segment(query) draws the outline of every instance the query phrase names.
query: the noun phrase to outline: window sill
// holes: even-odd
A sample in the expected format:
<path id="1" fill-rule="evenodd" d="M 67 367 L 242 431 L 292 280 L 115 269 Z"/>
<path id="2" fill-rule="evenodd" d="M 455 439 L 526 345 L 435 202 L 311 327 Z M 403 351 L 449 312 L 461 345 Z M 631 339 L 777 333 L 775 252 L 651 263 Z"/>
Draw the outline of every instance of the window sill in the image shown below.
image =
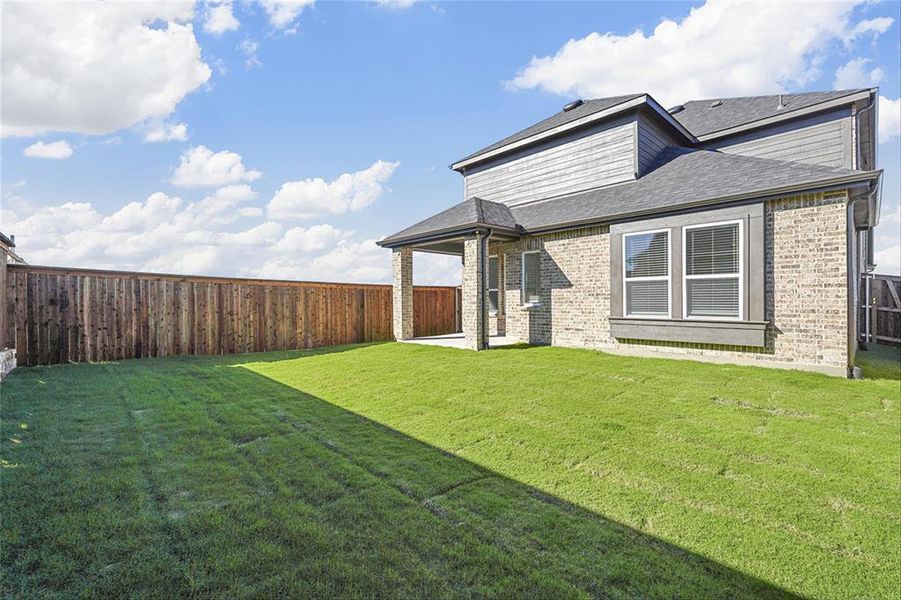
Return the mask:
<path id="1" fill-rule="evenodd" d="M 641 318 L 633 317 L 610 317 L 611 335 L 615 338 L 643 340 L 684 342 L 736 346 L 761 347 L 765 346 L 765 337 L 767 322 L 718 320 Z"/>
<path id="2" fill-rule="evenodd" d="M 520 309 L 525 310 L 527 310 L 535 308 L 540 308 L 542 303 L 538 302 L 536 303 L 524 303 L 520 305 Z"/>

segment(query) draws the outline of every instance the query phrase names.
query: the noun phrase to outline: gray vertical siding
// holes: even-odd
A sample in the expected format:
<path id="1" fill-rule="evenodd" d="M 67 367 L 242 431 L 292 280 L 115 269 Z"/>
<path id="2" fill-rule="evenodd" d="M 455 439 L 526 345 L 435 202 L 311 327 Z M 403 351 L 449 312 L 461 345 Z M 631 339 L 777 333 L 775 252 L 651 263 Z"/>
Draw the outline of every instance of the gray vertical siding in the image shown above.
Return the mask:
<path id="1" fill-rule="evenodd" d="M 548 143 L 501 158 L 467 172 L 465 176 L 465 190 L 468 197 L 477 197 L 510 205 L 541 199 L 634 179 L 635 175 L 634 141 L 635 137 L 634 116 L 585 130 Z"/>
<path id="2" fill-rule="evenodd" d="M 769 127 L 760 131 L 710 143 L 707 148 L 719 150 L 723 152 L 770 159 L 799 162 L 830 167 L 853 168 L 852 122 L 849 108 L 844 108 L 839 110 Z"/>

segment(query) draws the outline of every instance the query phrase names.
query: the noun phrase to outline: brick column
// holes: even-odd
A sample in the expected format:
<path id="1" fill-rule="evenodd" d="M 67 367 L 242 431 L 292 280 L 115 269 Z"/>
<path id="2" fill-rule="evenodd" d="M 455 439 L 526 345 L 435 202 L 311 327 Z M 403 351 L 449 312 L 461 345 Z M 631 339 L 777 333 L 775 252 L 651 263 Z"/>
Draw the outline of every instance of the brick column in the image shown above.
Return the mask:
<path id="1" fill-rule="evenodd" d="M 393 331 L 396 341 L 405 340 L 413 338 L 413 251 L 411 247 L 402 247 L 393 249 L 392 257 L 393 261 Z"/>
<path id="2" fill-rule="evenodd" d="M 487 275 L 485 271 L 487 265 L 486 246 L 481 237 L 473 237 L 464 240 L 464 262 L 462 276 L 462 323 L 466 349 L 481 350 L 486 348 L 485 338 L 487 330 L 487 310 L 485 310 L 487 291 L 486 285 Z"/>

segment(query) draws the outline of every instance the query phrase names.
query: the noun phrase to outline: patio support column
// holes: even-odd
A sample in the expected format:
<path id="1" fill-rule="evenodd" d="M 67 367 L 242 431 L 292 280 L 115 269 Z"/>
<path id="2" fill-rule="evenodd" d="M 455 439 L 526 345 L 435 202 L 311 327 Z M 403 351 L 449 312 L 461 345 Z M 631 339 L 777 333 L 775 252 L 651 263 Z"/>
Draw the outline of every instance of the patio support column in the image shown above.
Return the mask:
<path id="1" fill-rule="evenodd" d="M 399 341 L 413 338 L 413 251 L 412 247 L 393 248 L 393 331 L 395 339 Z"/>
<path id="2" fill-rule="evenodd" d="M 485 237 L 481 233 L 464 241 L 464 260 L 462 276 L 462 326 L 464 335 L 465 347 L 472 350 L 481 350 L 486 348 L 487 318 L 486 304 L 487 292 L 486 282 L 487 276 L 486 267 L 487 261 Z"/>

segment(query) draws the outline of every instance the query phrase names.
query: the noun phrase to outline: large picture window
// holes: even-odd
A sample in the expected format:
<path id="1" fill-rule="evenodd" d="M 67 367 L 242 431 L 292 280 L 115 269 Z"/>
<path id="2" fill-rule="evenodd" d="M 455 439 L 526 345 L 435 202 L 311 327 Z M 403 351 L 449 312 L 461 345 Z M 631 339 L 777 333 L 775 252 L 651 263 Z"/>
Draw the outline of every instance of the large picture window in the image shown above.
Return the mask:
<path id="1" fill-rule="evenodd" d="M 540 301 L 539 288 L 540 290 L 540 255 L 539 251 L 529 251 L 522 253 L 522 300 L 523 304 L 538 304 Z"/>
<path id="2" fill-rule="evenodd" d="M 623 235 L 624 290 L 625 294 L 625 314 L 629 316 L 665 318 L 670 316 L 670 246 L 668 229 Z"/>
<path id="3" fill-rule="evenodd" d="M 498 283 L 499 279 L 498 268 L 498 259 L 495 255 L 488 258 L 488 290 L 489 312 L 495 315 L 498 311 Z"/>
<path id="4" fill-rule="evenodd" d="M 684 275 L 683 289 L 686 318 L 741 319 L 742 312 L 742 222 L 735 221 L 695 226 L 687 226 L 683 229 Z"/>

